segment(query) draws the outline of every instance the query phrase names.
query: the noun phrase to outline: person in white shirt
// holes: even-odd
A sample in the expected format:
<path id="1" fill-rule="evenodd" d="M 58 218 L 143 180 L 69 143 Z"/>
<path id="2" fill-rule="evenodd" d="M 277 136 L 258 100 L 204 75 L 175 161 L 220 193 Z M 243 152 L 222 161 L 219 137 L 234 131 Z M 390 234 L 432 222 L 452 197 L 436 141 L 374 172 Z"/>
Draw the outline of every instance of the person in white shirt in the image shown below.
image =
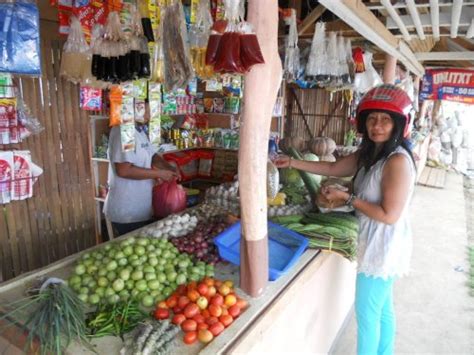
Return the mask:
<path id="1" fill-rule="evenodd" d="M 325 187 L 322 192 L 329 201 L 345 200 L 346 204 L 353 207 L 359 220 L 359 234 L 357 244 L 357 254 L 358 270 L 356 284 L 355 308 L 358 328 L 357 343 L 357 354 L 393 354 L 395 331 L 395 320 L 392 297 L 394 279 L 408 273 L 412 247 L 412 238 L 409 220 L 409 206 L 415 183 L 416 170 L 413 157 L 407 141 L 412 104 L 407 94 L 396 86 L 386 84 L 371 89 L 361 100 L 357 108 L 357 128 L 363 139 L 358 151 L 333 163 L 300 161 L 284 156 L 279 157 L 275 163 L 280 168 L 290 167 L 321 175 L 341 177 L 354 177 L 354 194 L 330 187 Z"/>
<path id="2" fill-rule="evenodd" d="M 108 149 L 109 167 L 108 178 L 109 190 L 104 207 L 104 213 L 111 222 L 117 234 L 122 235 L 151 223 L 153 218 L 152 201 L 152 190 L 157 181 L 168 181 L 179 177 L 177 170 L 157 154 L 157 150 L 152 146 L 148 137 L 145 124 L 136 124 L 135 137 L 135 150 L 126 152 L 122 151 L 121 139 L 119 126 L 113 127 L 110 132 Z"/>

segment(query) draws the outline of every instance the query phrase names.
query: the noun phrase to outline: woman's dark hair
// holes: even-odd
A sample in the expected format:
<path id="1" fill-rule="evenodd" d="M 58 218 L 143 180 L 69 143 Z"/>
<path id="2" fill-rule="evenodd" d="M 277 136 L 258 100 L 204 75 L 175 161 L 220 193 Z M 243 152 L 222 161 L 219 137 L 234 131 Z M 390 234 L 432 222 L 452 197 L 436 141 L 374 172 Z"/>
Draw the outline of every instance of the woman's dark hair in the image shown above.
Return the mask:
<path id="1" fill-rule="evenodd" d="M 404 148 L 411 158 L 415 165 L 415 162 L 409 143 L 403 136 L 406 121 L 405 117 L 393 112 L 381 110 L 377 109 L 378 110 L 367 110 L 360 113 L 359 118 L 362 124 L 362 130 L 363 138 L 360 146 L 357 167 L 358 170 L 364 167 L 366 171 L 372 166 L 380 160 L 384 160 L 400 146 Z M 390 115 L 394 124 L 393 130 L 390 139 L 386 142 L 384 144 L 381 150 L 375 156 L 375 143 L 369 138 L 365 122 L 368 116 L 371 112 L 384 112 Z"/>

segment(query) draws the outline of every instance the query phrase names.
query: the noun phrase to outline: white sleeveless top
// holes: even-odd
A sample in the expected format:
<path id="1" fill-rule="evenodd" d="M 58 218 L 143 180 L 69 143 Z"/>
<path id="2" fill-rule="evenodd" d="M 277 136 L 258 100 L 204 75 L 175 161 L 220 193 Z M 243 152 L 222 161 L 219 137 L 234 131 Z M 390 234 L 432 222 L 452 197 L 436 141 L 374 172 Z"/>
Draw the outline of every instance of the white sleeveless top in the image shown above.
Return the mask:
<path id="1" fill-rule="evenodd" d="M 395 276 L 401 276 L 408 273 L 412 249 L 412 236 L 410 224 L 409 206 L 414 189 L 416 172 L 411 158 L 405 148 L 399 147 L 389 156 L 396 154 L 403 154 L 410 162 L 412 180 L 410 185 L 409 196 L 398 221 L 391 225 L 376 221 L 356 210 L 356 215 L 359 220 L 359 234 L 357 248 L 358 271 L 369 276 L 380 277 L 384 279 Z M 382 200 L 382 174 L 386 160 L 380 160 L 366 172 L 365 168 L 361 168 L 354 181 L 354 190 L 357 197 L 372 203 L 380 204 Z"/>

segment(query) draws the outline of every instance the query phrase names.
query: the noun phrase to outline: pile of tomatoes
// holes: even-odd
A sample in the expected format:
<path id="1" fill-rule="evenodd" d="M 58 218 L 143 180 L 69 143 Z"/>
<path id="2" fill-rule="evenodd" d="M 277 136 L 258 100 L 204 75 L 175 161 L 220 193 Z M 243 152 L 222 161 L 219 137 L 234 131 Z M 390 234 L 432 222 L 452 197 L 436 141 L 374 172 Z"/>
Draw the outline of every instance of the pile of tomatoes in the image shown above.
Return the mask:
<path id="1" fill-rule="evenodd" d="M 244 299 L 238 297 L 235 293 L 232 281 L 222 281 L 211 278 L 205 278 L 198 283 L 193 281 L 186 285 L 179 285 L 176 291 L 167 299 L 159 303 L 154 312 L 154 317 L 159 320 L 167 319 L 173 314 L 172 319 L 172 323 L 181 327 L 185 334 L 183 339 L 185 344 L 193 344 L 198 340 L 203 343 L 209 343 L 212 339 L 220 334 L 227 327 L 247 308 L 248 304 Z"/>

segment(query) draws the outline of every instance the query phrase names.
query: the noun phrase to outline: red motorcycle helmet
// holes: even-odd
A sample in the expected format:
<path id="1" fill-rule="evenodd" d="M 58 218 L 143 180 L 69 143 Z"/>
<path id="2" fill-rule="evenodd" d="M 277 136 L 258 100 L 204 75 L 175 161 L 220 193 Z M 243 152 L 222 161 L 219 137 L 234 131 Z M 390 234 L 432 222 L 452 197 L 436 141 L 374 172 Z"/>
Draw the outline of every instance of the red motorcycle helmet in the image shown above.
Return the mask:
<path id="1" fill-rule="evenodd" d="M 399 119 L 404 120 L 405 125 L 404 126 L 403 137 L 407 137 L 409 132 L 410 113 L 413 109 L 413 104 L 406 92 L 402 89 L 390 84 L 383 84 L 369 90 L 362 98 L 357 108 L 356 117 L 357 132 L 362 133 L 363 131 L 368 113 L 376 111 L 386 112 L 391 115 L 392 119 Z"/>

